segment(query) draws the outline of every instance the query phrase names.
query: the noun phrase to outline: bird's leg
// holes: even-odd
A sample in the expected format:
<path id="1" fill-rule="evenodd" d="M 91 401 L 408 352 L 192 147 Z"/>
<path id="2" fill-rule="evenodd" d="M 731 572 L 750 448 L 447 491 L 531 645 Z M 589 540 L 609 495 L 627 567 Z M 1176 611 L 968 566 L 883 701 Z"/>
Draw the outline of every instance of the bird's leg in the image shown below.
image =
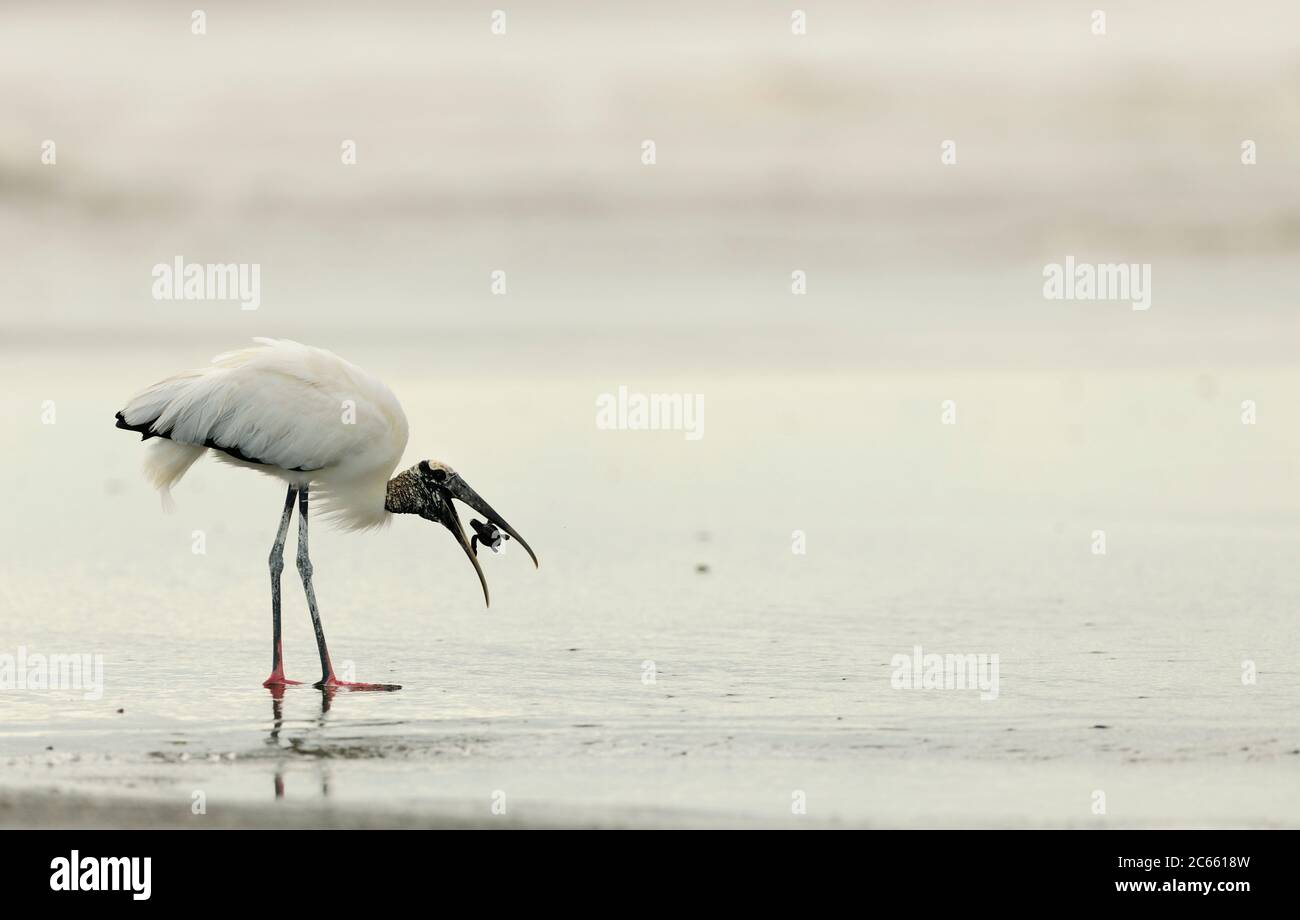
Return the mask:
<path id="1" fill-rule="evenodd" d="M 304 485 L 298 494 L 299 508 L 299 530 L 296 562 L 303 584 L 316 638 L 323 674 L 321 684 L 329 683 L 335 678 L 317 606 L 312 579 L 313 570 L 308 551 L 308 488 Z"/>
<path id="2" fill-rule="evenodd" d="M 330 691 L 337 689 L 364 690 L 400 690 L 398 685 L 363 683 L 339 680 L 335 675 L 329 654 L 317 605 L 312 582 L 313 569 L 308 552 L 308 486 L 301 486 L 299 493 L 299 533 L 297 557 L 297 567 L 301 575 L 317 641 L 323 677 L 314 686 Z"/>
<path id="3" fill-rule="evenodd" d="M 295 486 L 289 486 L 284 509 L 275 540 L 269 559 L 271 582 L 273 622 L 273 671 L 262 686 L 270 688 L 282 687 L 287 684 L 296 684 L 300 682 L 285 679 L 283 671 L 282 657 L 281 600 L 281 575 L 283 568 L 283 550 L 293 509 L 296 492 Z"/>

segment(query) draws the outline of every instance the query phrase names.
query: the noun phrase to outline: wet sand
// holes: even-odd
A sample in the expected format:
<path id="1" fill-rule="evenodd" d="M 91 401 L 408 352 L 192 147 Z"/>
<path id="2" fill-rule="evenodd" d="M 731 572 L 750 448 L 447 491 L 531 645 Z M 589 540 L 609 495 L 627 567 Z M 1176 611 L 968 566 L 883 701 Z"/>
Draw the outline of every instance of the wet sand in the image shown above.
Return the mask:
<path id="1" fill-rule="evenodd" d="M 485 611 L 472 572 L 443 532 L 414 521 L 362 536 L 318 530 L 312 542 L 318 594 L 334 657 L 361 679 L 402 683 L 394 694 L 261 689 L 270 658 L 265 558 L 281 500 L 274 482 L 204 461 L 177 491 L 177 512 L 168 516 L 135 473 L 137 441 L 107 424 L 99 381 L 129 376 L 116 366 L 60 366 L 60 423 L 9 437 L 5 451 L 31 479 L 12 504 L 25 529 L 4 531 L 6 639 L 35 652 L 103 655 L 103 697 L 63 689 L 0 695 L 0 760 L 13 823 L 112 822 L 128 801 L 147 800 L 141 820 L 184 825 L 197 793 L 216 824 L 445 823 L 928 826 L 1289 826 L 1300 822 L 1300 767 L 1291 521 L 1268 470 L 1287 468 L 1300 420 L 1282 418 L 1251 442 L 1227 397 L 1207 393 L 1194 374 L 921 373 L 708 377 L 709 434 L 693 443 L 676 432 L 595 431 L 586 385 L 565 378 L 423 383 L 399 361 L 392 381 L 414 419 L 436 418 L 435 404 L 459 406 L 457 444 L 481 448 L 456 464 L 539 550 L 539 571 L 516 553 L 484 560 L 495 603 Z M 1000 654 L 1000 694 L 991 702 L 970 691 L 894 690 L 890 660 L 919 644 L 932 651 Z M 311 681 L 316 650 L 293 573 L 284 578 L 287 674 Z M 1223 375 L 1219 390 L 1280 394 L 1296 383 L 1288 374 Z M 513 416 L 510 453 L 491 451 L 496 415 L 515 398 L 546 410 Z M 964 427 L 943 429 L 936 412 L 945 392 L 963 393 Z M 752 449 L 773 418 L 790 419 L 798 434 Z M 21 381 L 9 432 L 45 388 Z M 877 419 L 871 444 L 833 419 Z M 1223 490 L 1224 463 L 1255 471 Z M 1090 552 L 1099 521 L 1109 532 L 1106 556 Z M 772 486 L 804 500 L 771 509 Z M 806 532 L 807 553 L 792 553 L 793 530 Z M 1138 456 L 1110 448 L 1148 438 Z M 818 419 L 799 418 L 807 399 L 821 407 Z M 1242 683 L 1244 661 L 1258 670 L 1256 684 Z M 1096 791 L 1106 794 L 1106 814 L 1092 813 Z M 1213 435 L 1219 451 L 1187 450 Z M 1101 444 L 1079 433 L 1110 429 Z"/>
<path id="2" fill-rule="evenodd" d="M 1264 3 L 1227 30 L 1220 9 L 1159 2 L 1113 10 L 1107 37 L 1092 36 L 1086 13 L 1025 4 L 820 5 L 797 41 L 782 10 L 661 4 L 599 17 L 575 2 L 516 17 L 500 42 L 479 18 L 397 3 L 402 15 L 366 18 L 344 3 L 304 17 L 255 3 L 233 4 L 200 41 L 156 5 L 79 8 L 77 28 L 35 3 L 0 12 L 0 98 L 13 102 L 0 148 L 0 354 L 0 654 L 101 655 L 103 690 L 0 690 L 0 822 L 8 826 L 1300 826 L 1300 540 L 1297 227 L 1296 7 Z M 412 436 L 404 462 L 445 459 L 525 535 L 542 560 L 536 572 L 518 552 L 484 559 L 493 608 L 445 531 L 415 520 L 363 535 L 312 529 L 316 588 L 335 663 L 401 692 L 326 697 L 306 686 L 271 695 L 268 555 L 284 495 L 275 482 L 202 460 L 177 489 L 171 515 L 140 478 L 141 444 L 111 423 L 130 393 L 258 335 L 291 337 L 335 350 L 386 380 L 405 405 Z M 1043 299 L 1043 269 L 1066 258 L 1151 264 L 1152 306 Z M 152 299 L 151 266 L 176 259 L 260 264 L 261 306 Z M 598 429 L 596 400 L 619 389 L 703 395 L 704 434 Z M 894 689 L 891 659 L 920 647 L 935 653 L 999 655 L 1000 691 Z M 284 573 L 286 672 L 312 681 L 317 652 L 293 566 Z M 358 140 L 357 166 L 339 163 L 340 139 Z M 58 139 L 58 165 L 37 161 L 44 138 Z M 638 158 L 644 137 L 660 144 L 653 170 Z M 1244 137 L 1260 142 L 1257 165 L 1239 161 Z M 958 141 L 957 165 L 939 164 L 943 139 Z M 496 269 L 509 270 L 505 297 L 488 286 Z"/>

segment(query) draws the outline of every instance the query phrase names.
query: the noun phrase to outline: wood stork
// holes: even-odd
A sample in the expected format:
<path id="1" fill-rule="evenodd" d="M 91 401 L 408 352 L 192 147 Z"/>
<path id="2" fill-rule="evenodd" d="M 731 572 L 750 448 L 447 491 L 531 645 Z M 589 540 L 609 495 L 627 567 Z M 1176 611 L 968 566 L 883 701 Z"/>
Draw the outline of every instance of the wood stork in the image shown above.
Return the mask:
<path id="1" fill-rule="evenodd" d="M 285 679 L 282 660 L 280 579 L 285 542 L 296 498 L 299 511 L 297 562 L 314 627 L 323 675 L 316 687 L 376 690 L 401 689 L 397 686 L 339 681 L 331 664 L 312 583 L 313 568 L 308 553 L 308 494 L 322 502 L 325 517 L 348 531 L 384 525 L 396 514 L 414 514 L 445 526 L 458 541 L 478 574 L 486 602 L 490 604 L 486 579 L 460 522 L 453 500 L 459 500 L 489 520 L 491 527 L 474 522 L 476 534 L 494 537 L 498 528 L 520 543 L 537 566 L 537 558 L 524 539 L 448 465 L 427 459 L 392 477 L 407 443 L 408 424 L 398 400 L 381 381 L 329 351 L 289 341 L 258 338 L 255 346 L 218 355 L 209 366 L 167 378 L 135 395 L 116 416 L 117 427 L 141 433 L 143 441 L 156 438 L 146 462 L 146 474 L 170 504 L 170 489 L 205 451 L 213 451 L 219 460 L 274 476 L 288 483 L 288 490 L 269 560 L 273 626 L 273 670 L 263 686 L 278 687 L 299 682 Z"/>

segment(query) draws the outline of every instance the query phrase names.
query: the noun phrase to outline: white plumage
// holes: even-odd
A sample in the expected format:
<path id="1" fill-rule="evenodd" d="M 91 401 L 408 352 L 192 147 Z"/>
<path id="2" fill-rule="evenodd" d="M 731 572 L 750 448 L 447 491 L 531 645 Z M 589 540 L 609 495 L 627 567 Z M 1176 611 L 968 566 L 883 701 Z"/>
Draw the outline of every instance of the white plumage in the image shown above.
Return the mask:
<path id="1" fill-rule="evenodd" d="M 170 377 L 151 386 L 132 398 L 120 414 L 128 425 L 167 435 L 151 444 L 145 472 L 168 502 L 171 488 L 203 453 L 211 449 L 220 460 L 266 473 L 294 485 L 311 485 L 313 498 L 323 499 L 325 515 L 345 529 L 361 529 L 386 523 L 385 489 L 407 445 L 408 424 L 398 400 L 381 381 L 331 352 L 291 341 L 257 338 L 255 346 L 218 355 L 209 366 Z"/>
<path id="2" fill-rule="evenodd" d="M 326 690 L 396 690 L 399 686 L 339 680 L 334 672 L 316 600 L 308 541 L 311 498 L 323 501 L 325 515 L 349 530 L 383 524 L 398 513 L 440 524 L 452 534 L 476 572 L 486 604 L 490 603 L 487 582 L 477 557 L 478 540 L 494 548 L 507 537 L 517 541 L 536 565 L 537 557 L 524 539 L 457 472 L 443 462 L 426 459 L 392 477 L 407 443 L 408 423 L 394 395 L 379 380 L 330 352 L 286 340 L 256 339 L 256 346 L 220 355 L 208 367 L 170 377 L 135 395 L 117 415 L 117 427 L 140 433 L 147 440 L 155 439 L 145 466 L 167 503 L 170 489 L 205 451 L 213 450 L 221 460 L 268 474 L 288 483 L 269 563 L 272 606 L 272 672 L 263 684 L 275 693 L 295 682 L 284 677 L 280 583 L 284 547 L 295 505 L 299 516 L 297 563 L 315 633 L 322 675 L 316 686 Z M 459 500 L 487 520 L 470 520 L 475 539 L 468 540 L 454 504 Z"/>

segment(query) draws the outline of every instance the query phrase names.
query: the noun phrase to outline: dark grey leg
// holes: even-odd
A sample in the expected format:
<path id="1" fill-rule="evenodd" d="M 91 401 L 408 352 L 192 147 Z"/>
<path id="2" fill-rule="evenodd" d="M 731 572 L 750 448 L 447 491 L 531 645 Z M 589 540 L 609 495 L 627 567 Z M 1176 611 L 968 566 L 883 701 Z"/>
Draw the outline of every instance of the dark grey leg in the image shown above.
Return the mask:
<path id="1" fill-rule="evenodd" d="M 263 685 L 268 687 L 293 682 L 285 680 L 283 671 L 282 658 L 281 581 L 280 577 L 283 569 L 283 551 L 292 514 L 296 491 L 295 487 L 289 486 L 284 508 L 274 544 L 269 559 L 271 582 L 273 622 L 273 671 Z"/>
<path id="2" fill-rule="evenodd" d="M 297 555 L 297 567 L 301 576 L 318 646 L 323 676 L 317 686 L 334 682 L 334 674 L 329 655 L 312 583 L 313 568 L 309 557 L 308 544 L 308 514 L 309 490 L 307 486 L 302 486 L 299 492 L 299 529 Z"/>
<path id="3" fill-rule="evenodd" d="M 400 685 L 362 683 L 338 680 L 334 673 L 322 627 L 312 583 L 313 568 L 308 554 L 308 487 L 302 486 L 299 492 L 299 534 L 297 558 L 297 566 L 301 575 L 318 645 L 323 677 L 314 686 L 324 688 L 330 693 L 339 688 L 354 690 L 400 690 Z"/>

